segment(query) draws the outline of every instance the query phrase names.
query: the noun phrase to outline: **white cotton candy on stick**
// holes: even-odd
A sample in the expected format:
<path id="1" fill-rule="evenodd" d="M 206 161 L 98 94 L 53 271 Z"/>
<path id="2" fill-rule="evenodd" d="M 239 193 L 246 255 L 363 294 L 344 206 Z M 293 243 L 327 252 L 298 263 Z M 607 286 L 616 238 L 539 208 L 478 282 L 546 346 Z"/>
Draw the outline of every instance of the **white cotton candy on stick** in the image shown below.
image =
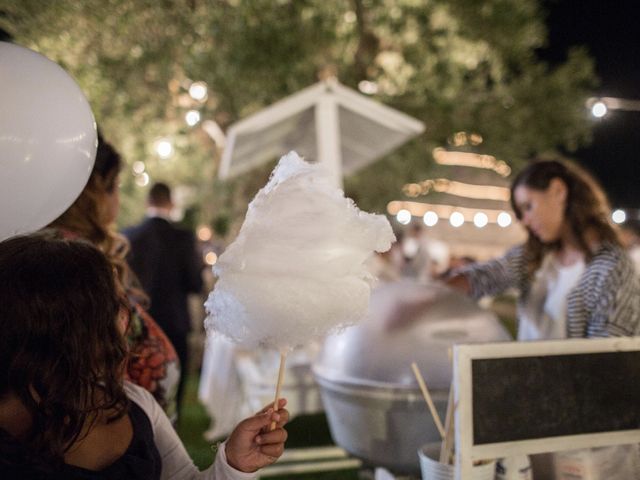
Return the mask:
<path id="1" fill-rule="evenodd" d="M 260 190 L 250 204 L 243 224 L 236 239 L 219 258 L 213 270 L 218 280 L 205 305 L 208 314 L 205 324 L 207 331 L 221 333 L 245 348 L 265 347 L 276 348 L 282 353 L 274 410 L 277 406 L 285 356 L 288 350 L 360 321 L 367 313 L 372 280 L 365 263 L 373 253 L 387 251 L 395 239 L 392 229 L 386 217 L 363 212 L 335 186 L 322 165 L 305 163 L 294 151 L 281 158 L 267 185 Z"/>
<path id="2" fill-rule="evenodd" d="M 205 305 L 208 313 L 205 323 L 207 330 L 221 333 L 245 348 L 261 346 L 275 348 L 281 351 L 306 344 L 312 339 L 319 338 L 336 329 L 356 323 L 367 314 L 372 279 L 364 263 L 374 253 L 388 250 L 395 238 L 386 216 L 364 213 L 334 185 L 331 178 L 321 165 L 307 163 L 293 152 L 281 158 L 267 185 L 260 190 L 249 206 L 244 222 L 236 239 L 220 257 L 214 268 L 218 280 Z"/>

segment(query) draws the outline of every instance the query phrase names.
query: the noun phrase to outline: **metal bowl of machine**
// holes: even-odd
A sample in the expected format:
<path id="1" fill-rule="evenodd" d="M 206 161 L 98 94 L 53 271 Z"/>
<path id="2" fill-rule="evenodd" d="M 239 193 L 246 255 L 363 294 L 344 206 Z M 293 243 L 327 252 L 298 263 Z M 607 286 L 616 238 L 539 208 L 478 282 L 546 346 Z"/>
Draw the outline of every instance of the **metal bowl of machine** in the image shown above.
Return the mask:
<path id="1" fill-rule="evenodd" d="M 482 309 L 472 300 L 437 283 L 421 284 L 408 279 L 381 285 L 372 291 L 369 317 L 359 324 L 327 338 L 313 366 L 314 377 L 319 386 L 331 433 L 335 443 L 370 466 L 380 466 L 401 474 L 414 474 L 420 471 L 417 450 L 426 443 L 440 441 L 439 433 L 431 417 L 411 368 L 411 363 L 415 361 L 419 366 L 441 418 L 445 418 L 449 389 L 452 378 L 451 348 L 454 344 L 507 341 L 512 339 L 493 313 Z M 391 328 L 388 324 L 389 313 L 399 300 L 411 297 L 430 288 L 434 296 L 433 302 L 415 321 Z"/>

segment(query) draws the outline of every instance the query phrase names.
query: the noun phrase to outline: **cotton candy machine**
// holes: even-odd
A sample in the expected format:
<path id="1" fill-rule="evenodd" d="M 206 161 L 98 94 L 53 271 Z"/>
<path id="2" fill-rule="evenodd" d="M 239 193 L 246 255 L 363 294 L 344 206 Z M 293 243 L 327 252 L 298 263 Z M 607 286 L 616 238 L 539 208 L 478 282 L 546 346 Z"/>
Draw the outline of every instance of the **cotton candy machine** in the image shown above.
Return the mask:
<path id="1" fill-rule="evenodd" d="M 410 368 L 414 360 L 421 370 L 442 420 L 445 416 L 449 389 L 452 378 L 452 369 L 449 351 L 453 344 L 504 341 L 511 339 L 494 314 L 481 309 L 471 300 L 437 283 L 423 284 L 408 280 L 379 285 L 372 293 L 369 319 L 327 338 L 313 368 L 316 380 L 319 385 L 332 436 L 337 444 L 370 466 L 382 466 L 396 473 L 418 473 L 420 469 L 417 451 L 421 445 L 441 440 Z M 391 309 L 400 299 L 412 297 L 426 288 L 434 293 L 434 303 L 414 322 L 390 329 L 387 324 Z"/>

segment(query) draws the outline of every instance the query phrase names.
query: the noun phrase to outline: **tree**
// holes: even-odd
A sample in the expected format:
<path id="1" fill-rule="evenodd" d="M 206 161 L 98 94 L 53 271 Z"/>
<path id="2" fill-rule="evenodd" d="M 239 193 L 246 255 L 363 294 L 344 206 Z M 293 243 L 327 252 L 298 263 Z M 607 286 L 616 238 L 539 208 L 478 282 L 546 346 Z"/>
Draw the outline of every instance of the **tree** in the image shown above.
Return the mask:
<path id="1" fill-rule="evenodd" d="M 455 131 L 478 132 L 484 140 L 480 150 L 504 160 L 516 169 L 530 156 L 562 147 L 572 151 L 590 140 L 590 130 L 583 104 L 595 82 L 592 62 L 583 49 L 571 50 L 565 63 L 554 68 L 539 61 L 535 51 L 545 45 L 546 34 L 540 2 L 533 0 L 365 0 L 339 1 L 307 0 L 59 0 L 51 3 L 38 0 L 0 0 L 0 26 L 13 34 L 17 42 L 40 51 L 62 65 L 77 79 L 90 101 L 99 125 L 130 162 L 143 159 L 152 178 L 188 186 L 183 191 L 199 204 L 201 221 L 210 222 L 219 213 L 241 219 L 248 200 L 265 181 L 272 164 L 224 185 L 215 178 L 219 149 L 201 127 L 187 127 L 183 116 L 188 109 L 197 108 L 205 119 L 213 120 L 224 129 L 233 122 L 311 84 L 323 75 L 335 74 L 341 82 L 356 89 L 363 80 L 378 89 L 372 97 L 424 121 L 428 130 L 419 138 L 346 181 L 345 187 L 364 209 L 383 211 L 387 201 L 400 196 L 403 183 L 423 180 L 433 171 L 432 148 L 443 145 Z M 129 171 L 123 177 L 123 223 L 131 223 L 140 215 L 142 191 Z M 172 138 L 175 154 L 163 162 L 153 151 L 153 143 L 159 137 Z M 186 92 L 193 81 L 204 81 L 210 89 L 205 103 L 195 103 Z"/>

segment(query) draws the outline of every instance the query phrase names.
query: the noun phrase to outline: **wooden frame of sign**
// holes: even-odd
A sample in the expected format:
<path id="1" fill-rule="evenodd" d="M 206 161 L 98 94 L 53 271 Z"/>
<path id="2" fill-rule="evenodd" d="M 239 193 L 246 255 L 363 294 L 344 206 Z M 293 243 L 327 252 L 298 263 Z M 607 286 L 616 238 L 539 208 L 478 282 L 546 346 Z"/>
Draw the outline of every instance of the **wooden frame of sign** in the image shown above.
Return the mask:
<path id="1" fill-rule="evenodd" d="M 454 346 L 455 427 L 456 451 L 456 480 L 470 479 L 473 461 L 521 454 L 530 454 L 640 442 L 640 337 L 622 338 L 561 340 L 535 342 L 513 342 Z"/>

